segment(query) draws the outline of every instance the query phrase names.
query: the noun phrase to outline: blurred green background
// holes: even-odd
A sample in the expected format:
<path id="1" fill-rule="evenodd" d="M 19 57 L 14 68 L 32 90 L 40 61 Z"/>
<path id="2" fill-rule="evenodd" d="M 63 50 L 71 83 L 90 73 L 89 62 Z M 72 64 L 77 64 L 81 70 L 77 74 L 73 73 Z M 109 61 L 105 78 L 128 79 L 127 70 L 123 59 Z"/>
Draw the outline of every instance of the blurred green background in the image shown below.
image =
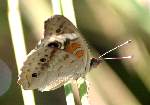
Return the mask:
<path id="1" fill-rule="evenodd" d="M 150 66 L 149 68 L 150 62 L 150 0 L 120 0 L 122 1 L 114 0 L 74 0 L 74 10 L 78 27 L 80 31 L 86 39 L 90 49 L 92 56 L 97 57 L 115 46 L 130 39 L 132 40 L 132 43 L 109 54 L 105 57 L 113 57 L 133 55 L 133 58 L 128 60 L 111 60 L 104 62 L 87 74 L 87 78 L 89 82 L 89 100 L 92 105 L 150 105 Z M 16 64 L 10 31 L 8 20 L 8 7 L 7 0 L 0 0 L 0 66 L 0 105 L 23 105 L 23 101 L 20 86 L 16 83 L 18 76 Z M 50 0 L 20 0 L 19 4 L 24 35 L 25 35 L 25 42 L 28 54 L 32 50 L 41 37 L 43 37 L 43 26 L 46 19 L 52 15 L 52 5 Z M 34 91 L 36 105 L 66 105 L 64 92 L 63 87 L 57 90 L 49 92 L 44 92 Z"/>

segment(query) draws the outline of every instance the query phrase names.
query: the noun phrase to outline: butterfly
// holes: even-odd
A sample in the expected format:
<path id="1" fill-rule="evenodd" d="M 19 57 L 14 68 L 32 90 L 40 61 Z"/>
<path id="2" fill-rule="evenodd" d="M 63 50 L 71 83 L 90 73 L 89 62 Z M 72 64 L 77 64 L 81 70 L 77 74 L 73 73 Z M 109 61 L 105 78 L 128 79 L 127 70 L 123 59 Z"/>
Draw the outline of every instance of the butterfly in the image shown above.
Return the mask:
<path id="1" fill-rule="evenodd" d="M 40 40 L 38 44 L 27 56 L 27 58 L 23 65 L 21 69 L 21 73 L 19 75 L 18 83 L 25 89 L 29 90 L 32 89 L 37 89 L 41 91 L 47 91 L 54 90 L 62 86 L 66 82 L 70 80 L 76 80 L 80 77 L 85 77 L 85 74 L 90 71 L 90 61 L 91 63 L 90 55 L 87 43 L 86 42 L 78 30 L 68 19 L 61 15 L 55 15 L 45 21 L 44 26 L 44 38 Z"/>
<path id="2" fill-rule="evenodd" d="M 22 85 L 23 89 L 28 90 L 39 89 L 37 90 L 43 91 L 47 91 L 54 90 L 64 85 L 67 81 L 72 80 L 76 80 L 81 77 L 85 77 L 86 73 L 90 71 L 92 67 L 96 66 L 100 63 L 101 63 L 102 59 L 90 58 L 90 52 L 88 48 L 88 46 L 86 42 L 76 27 L 65 17 L 61 15 L 54 15 L 45 21 L 44 26 L 44 38 L 40 40 L 36 47 L 28 54 L 26 59 L 21 69 L 21 73 L 19 75 L 18 84 Z M 103 54 L 102 56 L 129 42 L 130 41 L 118 46 L 111 50 Z"/>

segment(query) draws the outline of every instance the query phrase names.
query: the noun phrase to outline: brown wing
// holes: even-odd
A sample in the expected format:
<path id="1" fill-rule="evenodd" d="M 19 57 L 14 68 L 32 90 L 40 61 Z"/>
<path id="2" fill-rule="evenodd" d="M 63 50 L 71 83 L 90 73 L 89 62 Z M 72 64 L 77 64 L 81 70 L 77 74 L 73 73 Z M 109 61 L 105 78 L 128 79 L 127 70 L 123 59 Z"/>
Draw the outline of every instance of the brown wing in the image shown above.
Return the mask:
<path id="1" fill-rule="evenodd" d="M 57 35 L 69 33 L 74 33 L 77 29 L 68 19 L 61 15 L 55 15 L 51 17 L 45 21 L 44 28 L 45 29 L 44 32 L 44 37 L 50 36 L 51 35 L 55 35 L 53 34 Z"/>

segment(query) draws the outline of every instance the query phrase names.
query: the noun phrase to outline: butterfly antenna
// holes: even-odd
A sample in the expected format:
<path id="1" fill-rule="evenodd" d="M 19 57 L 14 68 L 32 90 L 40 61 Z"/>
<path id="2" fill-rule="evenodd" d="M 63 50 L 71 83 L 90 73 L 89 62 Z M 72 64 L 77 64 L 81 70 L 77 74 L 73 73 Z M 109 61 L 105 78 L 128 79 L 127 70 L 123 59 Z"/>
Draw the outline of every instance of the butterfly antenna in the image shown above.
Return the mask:
<path id="1" fill-rule="evenodd" d="M 100 56 L 99 55 L 98 59 L 96 58 L 92 58 L 90 64 L 91 67 L 95 67 L 101 63 L 103 62 L 103 60 L 115 60 L 126 59 L 130 59 L 133 57 L 131 56 L 120 57 L 108 58 L 104 58 L 102 59 L 102 57 L 111 52 L 127 44 L 131 42 L 131 40 L 129 40 L 123 43 L 124 44 L 119 45 L 116 47 L 106 52 Z"/>
<path id="2" fill-rule="evenodd" d="M 114 60 L 127 59 L 131 59 L 133 57 L 131 56 L 124 56 L 126 57 L 121 57 L 109 58 L 104 58 L 102 59 L 109 60 Z"/>
<path id="3" fill-rule="evenodd" d="M 99 58 L 99 59 L 106 55 L 107 54 L 123 46 L 132 42 L 133 41 L 129 40 L 125 42 L 124 43 L 119 45 L 112 49 L 106 52 L 97 58 Z M 124 57 L 112 58 L 102 58 L 105 59 L 129 59 L 133 57 L 131 56 L 126 56 L 128 57 Z"/>

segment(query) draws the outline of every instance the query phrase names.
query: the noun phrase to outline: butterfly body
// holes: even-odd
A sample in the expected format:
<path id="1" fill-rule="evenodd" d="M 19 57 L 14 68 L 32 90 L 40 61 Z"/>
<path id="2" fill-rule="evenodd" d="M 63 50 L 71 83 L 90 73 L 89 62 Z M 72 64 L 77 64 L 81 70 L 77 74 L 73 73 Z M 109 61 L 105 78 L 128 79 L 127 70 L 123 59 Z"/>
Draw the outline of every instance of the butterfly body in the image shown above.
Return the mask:
<path id="1" fill-rule="evenodd" d="M 56 89 L 60 87 L 66 82 L 73 79 L 74 80 L 78 79 L 80 77 L 84 77 L 86 73 L 90 70 L 90 59 L 89 54 L 88 47 L 86 43 L 82 37 L 79 32 L 75 27 L 69 20 L 64 17 L 60 15 L 55 15 L 46 21 L 45 22 L 45 26 L 44 37 L 38 44 L 35 49 L 34 49 L 29 53 L 25 62 L 21 70 L 22 71 L 19 77 L 18 83 L 23 86 L 24 89 L 38 89 L 42 91 L 47 91 Z"/>

